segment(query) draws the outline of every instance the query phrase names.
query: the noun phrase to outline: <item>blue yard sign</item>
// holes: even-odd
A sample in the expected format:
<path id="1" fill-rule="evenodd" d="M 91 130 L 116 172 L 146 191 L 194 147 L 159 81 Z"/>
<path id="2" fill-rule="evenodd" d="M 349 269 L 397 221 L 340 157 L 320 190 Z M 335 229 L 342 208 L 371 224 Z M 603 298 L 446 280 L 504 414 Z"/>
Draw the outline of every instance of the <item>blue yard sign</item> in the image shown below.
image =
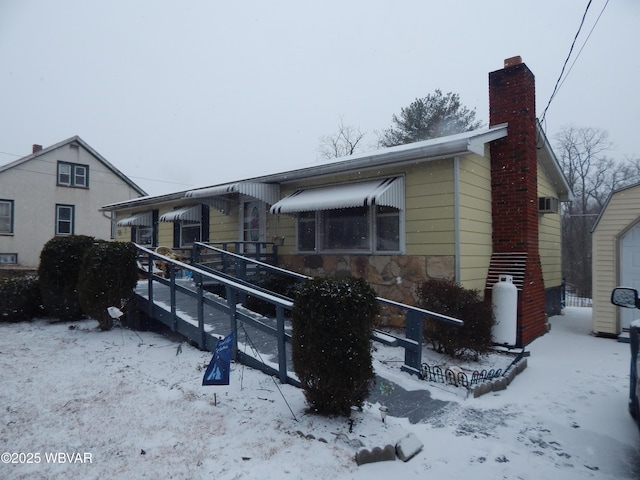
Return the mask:
<path id="1" fill-rule="evenodd" d="M 218 341 L 214 349 L 212 359 L 205 372 L 203 379 L 202 385 L 229 385 L 231 355 L 234 333 L 231 333 L 226 337 Z"/>

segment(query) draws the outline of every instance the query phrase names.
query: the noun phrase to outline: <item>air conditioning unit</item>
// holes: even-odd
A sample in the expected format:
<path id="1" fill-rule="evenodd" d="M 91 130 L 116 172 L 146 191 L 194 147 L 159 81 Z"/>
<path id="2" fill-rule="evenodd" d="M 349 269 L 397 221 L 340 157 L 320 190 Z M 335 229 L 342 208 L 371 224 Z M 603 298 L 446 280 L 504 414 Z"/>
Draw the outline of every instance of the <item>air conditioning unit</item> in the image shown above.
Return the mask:
<path id="1" fill-rule="evenodd" d="M 552 197 L 538 197 L 538 210 L 540 214 L 549 213 L 558 213 L 559 207 L 559 199 Z"/>

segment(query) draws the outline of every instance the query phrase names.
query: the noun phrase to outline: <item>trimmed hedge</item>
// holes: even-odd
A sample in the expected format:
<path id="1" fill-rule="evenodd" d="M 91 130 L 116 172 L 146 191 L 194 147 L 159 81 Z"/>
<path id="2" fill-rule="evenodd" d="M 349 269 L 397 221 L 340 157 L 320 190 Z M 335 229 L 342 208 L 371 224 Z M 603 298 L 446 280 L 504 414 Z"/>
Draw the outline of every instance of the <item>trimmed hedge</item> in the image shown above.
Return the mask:
<path id="1" fill-rule="evenodd" d="M 83 317 L 83 311 L 78 300 L 77 289 L 78 278 L 80 271 L 81 263 L 85 253 L 96 241 L 93 237 L 81 235 L 73 235 L 62 237 L 56 237 L 48 241 L 41 250 L 38 272 L 43 307 L 46 315 L 63 321 L 79 319 Z"/>
<path id="2" fill-rule="evenodd" d="M 378 306 L 373 289 L 362 279 L 351 278 L 339 280 L 328 278 L 318 278 L 305 281 L 297 290 L 292 313 L 292 357 L 294 370 L 301 382 L 307 402 L 317 413 L 349 415 L 351 406 L 362 406 L 367 397 L 375 379 L 372 363 L 371 346 L 371 336 Z"/>
<path id="3" fill-rule="evenodd" d="M 97 320 L 102 330 L 110 330 L 113 326 L 113 319 L 107 311 L 108 307 L 122 308 L 131 300 L 137 280 L 136 259 L 137 250 L 134 244 L 129 242 L 101 242 L 91 245 L 85 252 L 80 267 L 77 286 L 78 298 L 83 312 Z"/>
<path id="4" fill-rule="evenodd" d="M 0 297 L 2 300 L 0 303 L 0 321 L 16 322 L 26 320 L 30 320 L 42 314 L 40 288 L 38 278 L 33 276 L 26 276 L 22 277 L 16 277 L 0 280 Z"/>
<path id="5" fill-rule="evenodd" d="M 425 318 L 423 326 L 425 342 L 430 343 L 437 352 L 444 353 L 452 357 L 458 357 L 465 356 L 477 359 L 481 355 L 490 351 L 493 345 L 492 340 L 492 331 L 495 321 L 491 302 L 482 298 L 479 291 L 465 288 L 451 281 L 431 279 L 421 284 L 418 288 L 418 295 L 420 306 L 425 309 L 463 320 L 465 326 L 459 327 L 447 323 Z"/>

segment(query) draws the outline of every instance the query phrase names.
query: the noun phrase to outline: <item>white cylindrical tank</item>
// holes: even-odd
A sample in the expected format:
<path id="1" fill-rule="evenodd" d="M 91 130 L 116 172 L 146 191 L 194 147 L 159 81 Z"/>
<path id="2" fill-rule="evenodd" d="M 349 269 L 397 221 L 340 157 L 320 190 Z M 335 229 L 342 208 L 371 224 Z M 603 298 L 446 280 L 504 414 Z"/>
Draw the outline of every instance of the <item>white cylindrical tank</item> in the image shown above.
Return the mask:
<path id="1" fill-rule="evenodd" d="M 517 335 L 517 289 L 513 282 L 513 277 L 510 275 L 499 275 L 498 281 L 493 285 L 492 300 L 494 314 L 496 323 L 492 331 L 493 339 L 496 344 L 512 346 L 516 345 Z"/>

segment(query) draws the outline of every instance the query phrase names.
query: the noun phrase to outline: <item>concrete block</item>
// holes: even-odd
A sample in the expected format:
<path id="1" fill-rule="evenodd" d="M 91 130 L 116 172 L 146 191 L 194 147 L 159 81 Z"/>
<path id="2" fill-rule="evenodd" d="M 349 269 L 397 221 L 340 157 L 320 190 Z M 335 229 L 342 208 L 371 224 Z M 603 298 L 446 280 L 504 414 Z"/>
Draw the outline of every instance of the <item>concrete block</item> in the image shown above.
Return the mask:
<path id="1" fill-rule="evenodd" d="M 358 466 L 363 464 L 384 461 L 395 461 L 396 454 L 396 450 L 393 445 L 389 444 L 383 448 L 379 447 L 374 447 L 371 451 L 367 449 L 363 449 L 357 452 L 355 459 Z"/>
<path id="2" fill-rule="evenodd" d="M 400 459 L 405 463 L 423 449 L 423 443 L 412 433 L 410 433 L 404 437 L 397 442 L 395 449 L 396 453 Z"/>
<path id="3" fill-rule="evenodd" d="M 519 362 L 516 363 L 516 370 L 519 375 L 527 366 L 527 360 L 526 358 L 522 358 Z"/>
<path id="4" fill-rule="evenodd" d="M 492 386 L 490 382 L 482 382 L 484 383 L 476 384 L 476 385 L 473 390 L 473 397 L 476 398 L 487 393 L 491 391 Z"/>
<path id="5" fill-rule="evenodd" d="M 507 380 L 507 384 L 510 385 L 517 375 L 517 371 L 515 368 L 511 368 L 505 377 Z"/>
<path id="6" fill-rule="evenodd" d="M 492 390 L 494 391 L 498 391 L 505 390 L 507 387 L 507 381 L 506 377 L 501 377 L 497 379 L 496 379 L 491 382 L 492 384 Z"/>

